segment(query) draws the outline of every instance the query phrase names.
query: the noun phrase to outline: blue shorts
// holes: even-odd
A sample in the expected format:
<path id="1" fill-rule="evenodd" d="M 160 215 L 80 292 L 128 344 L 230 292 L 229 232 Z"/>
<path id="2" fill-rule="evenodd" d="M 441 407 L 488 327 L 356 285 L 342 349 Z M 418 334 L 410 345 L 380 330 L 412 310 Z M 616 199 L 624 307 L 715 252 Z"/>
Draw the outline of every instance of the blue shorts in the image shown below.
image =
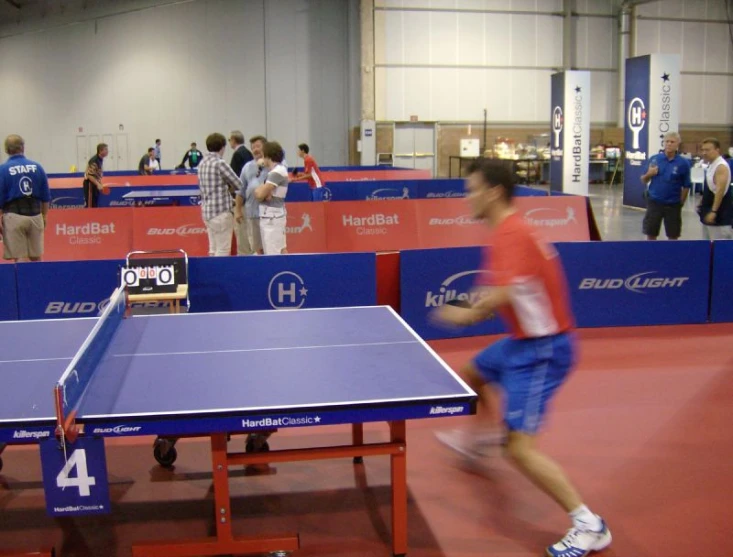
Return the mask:
<path id="1" fill-rule="evenodd" d="M 538 431 L 550 400 L 569 374 L 575 362 L 575 336 L 571 333 L 563 333 L 553 336 L 530 339 L 505 338 L 488 347 L 478 354 L 474 361 L 474 365 L 484 380 L 501 387 L 505 395 L 504 421 L 509 430 L 534 434 Z"/>
<path id="2" fill-rule="evenodd" d="M 324 197 L 324 190 L 322 186 L 321 188 L 317 188 L 311 189 L 311 200 L 314 201 L 323 201 Z"/>

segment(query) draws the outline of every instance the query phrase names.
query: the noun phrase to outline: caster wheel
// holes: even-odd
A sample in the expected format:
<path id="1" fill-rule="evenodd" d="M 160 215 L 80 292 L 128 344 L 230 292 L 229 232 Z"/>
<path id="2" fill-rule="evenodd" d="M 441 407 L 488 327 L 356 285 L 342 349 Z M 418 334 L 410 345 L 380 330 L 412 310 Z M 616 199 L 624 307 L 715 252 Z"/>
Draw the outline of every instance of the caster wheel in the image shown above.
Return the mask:
<path id="1" fill-rule="evenodd" d="M 177 458 L 177 450 L 173 445 L 164 452 L 163 451 L 168 446 L 169 442 L 163 439 L 156 440 L 154 447 L 154 458 L 162 467 L 169 468 L 173 465 Z"/>
<path id="2" fill-rule="evenodd" d="M 363 457 L 359 456 L 353 458 L 353 463 L 356 464 L 362 464 L 363 462 Z"/>
<path id="3" fill-rule="evenodd" d="M 250 437 L 247 441 L 245 449 L 246 453 L 263 452 L 269 452 L 270 448 L 269 444 L 266 440 L 259 448 L 260 449 L 255 450 L 255 439 L 257 438 Z"/>

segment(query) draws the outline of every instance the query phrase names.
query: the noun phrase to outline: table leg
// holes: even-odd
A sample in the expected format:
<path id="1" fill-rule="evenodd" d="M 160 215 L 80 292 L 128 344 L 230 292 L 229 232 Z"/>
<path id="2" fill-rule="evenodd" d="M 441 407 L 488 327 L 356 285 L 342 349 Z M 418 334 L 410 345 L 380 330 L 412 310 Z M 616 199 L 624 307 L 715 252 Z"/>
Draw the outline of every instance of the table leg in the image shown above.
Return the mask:
<path id="1" fill-rule="evenodd" d="M 392 443 L 401 443 L 402 451 L 391 455 L 392 515 L 393 556 L 405 556 L 407 552 L 407 485 L 406 454 L 407 450 L 406 441 L 406 425 L 404 420 L 389 423 L 390 427 L 390 438 Z"/>
<path id="2" fill-rule="evenodd" d="M 363 425 L 362 423 L 356 423 L 352 425 L 352 444 L 355 446 L 363 446 L 364 442 Z M 363 456 L 356 456 L 353 459 L 353 463 L 358 464 L 363 463 Z"/>

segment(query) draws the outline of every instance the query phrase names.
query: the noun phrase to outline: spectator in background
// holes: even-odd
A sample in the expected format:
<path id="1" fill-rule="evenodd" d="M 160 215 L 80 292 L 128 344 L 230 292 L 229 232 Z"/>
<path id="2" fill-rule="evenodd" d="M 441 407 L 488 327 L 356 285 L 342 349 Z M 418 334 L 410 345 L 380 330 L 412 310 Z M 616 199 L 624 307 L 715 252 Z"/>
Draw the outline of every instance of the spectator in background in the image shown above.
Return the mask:
<path id="1" fill-rule="evenodd" d="M 730 226 L 733 222 L 733 192 L 730 187 L 731 179 L 731 168 L 721 154 L 719 141 L 714 138 L 707 138 L 703 140 L 701 153 L 704 161 L 708 166 L 705 170 L 702 200 L 698 208 L 698 213 L 703 226 L 704 237 L 709 240 L 724 239 L 733 239 L 733 231 Z"/>
<path id="2" fill-rule="evenodd" d="M 231 132 L 229 140 L 230 147 L 234 150 L 231 160 L 230 166 L 237 176 L 240 176 L 243 168 L 245 164 L 253 159 L 253 155 L 244 144 L 244 134 L 240 131 L 236 130 Z"/>
<path id="3" fill-rule="evenodd" d="M 159 163 L 155 156 L 155 149 L 151 147 L 148 149 L 147 154 L 143 155 L 139 163 L 138 169 L 139 175 L 150 175 L 154 172 L 160 170 Z"/>
<path id="4" fill-rule="evenodd" d="M 243 187 L 238 194 L 236 198 L 235 219 L 238 225 L 243 228 L 247 236 L 247 245 L 250 254 L 263 254 L 260 229 L 259 210 L 259 202 L 255 196 L 255 190 L 266 182 L 267 171 L 264 167 L 263 148 L 267 141 L 264 136 L 257 135 L 250 138 L 250 147 L 255 159 L 245 164 L 240 177 L 243 183 Z M 243 254 L 238 247 L 238 254 Z M 240 245 L 238 236 L 238 246 Z"/>
<path id="5" fill-rule="evenodd" d="M 155 142 L 154 153 L 154 157 L 158 164 L 159 169 L 162 168 L 161 163 L 161 139 L 156 139 Z"/>
<path id="6" fill-rule="evenodd" d="M 197 168 L 201 161 L 203 157 L 202 152 L 197 149 L 197 144 L 194 142 L 192 142 L 189 150 L 184 156 L 179 168 L 184 168 L 187 161 L 190 168 L 193 169 Z"/>
<path id="7" fill-rule="evenodd" d="M 4 246 L 4 259 L 39 261 L 43 253 L 43 237 L 50 200 L 50 192 L 46 173 L 40 164 L 24 157 L 24 140 L 18 135 L 9 135 L 5 141 L 5 151 L 9 156 L 8 160 L 0 166 L 0 232 Z"/>
<path id="8" fill-rule="evenodd" d="M 323 201 L 323 191 L 324 182 L 318 165 L 314 158 L 309 153 L 309 146 L 302 142 L 298 147 L 298 157 L 303 159 L 304 163 L 304 172 L 296 174 L 292 181 L 308 180 L 311 191 L 311 197 L 312 201 Z"/>
<path id="9" fill-rule="evenodd" d="M 264 184 L 256 188 L 254 193 L 256 198 L 260 203 L 259 211 L 260 219 L 260 229 L 262 240 L 264 255 L 287 254 L 286 238 L 286 215 L 285 202 L 288 186 L 288 169 L 283 165 L 284 153 L 279 143 L 272 141 L 265 144 L 263 148 L 263 158 L 268 174 Z"/>
<path id="10" fill-rule="evenodd" d="M 108 145 L 104 143 L 99 143 L 96 149 L 96 155 L 89 160 L 85 173 L 83 184 L 84 202 L 86 208 L 94 208 L 98 207 L 98 200 L 100 192 L 104 189 L 102 181 L 103 177 L 103 164 L 104 158 L 109 154 Z"/>
<path id="11" fill-rule="evenodd" d="M 199 186 L 201 193 L 201 202 L 202 216 L 207 230 L 209 241 L 209 256 L 230 256 L 233 227 L 232 200 L 232 193 L 241 190 L 242 182 L 222 157 L 226 147 L 226 139 L 222 134 L 212 133 L 206 138 L 207 152 L 198 168 Z"/>
<path id="12" fill-rule="evenodd" d="M 643 223 L 643 232 L 649 240 L 656 240 L 659 234 L 662 222 L 664 222 L 665 230 L 668 240 L 678 240 L 681 234 L 682 222 L 681 211 L 691 188 L 691 169 L 689 161 L 677 153 L 681 139 L 679 134 L 675 132 L 669 132 L 664 135 L 664 151 L 651 157 L 646 173 L 641 178 L 642 182 L 649 187 L 646 192 L 647 208 Z"/>

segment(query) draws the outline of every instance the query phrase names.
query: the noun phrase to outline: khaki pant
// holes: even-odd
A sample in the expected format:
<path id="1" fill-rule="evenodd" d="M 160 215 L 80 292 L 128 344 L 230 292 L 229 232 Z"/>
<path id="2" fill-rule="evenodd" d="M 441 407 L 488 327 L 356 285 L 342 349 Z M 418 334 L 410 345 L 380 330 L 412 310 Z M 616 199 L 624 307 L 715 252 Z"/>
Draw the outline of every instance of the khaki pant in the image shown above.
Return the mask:
<path id="1" fill-rule="evenodd" d="M 4 259 L 40 259 L 43 254 L 44 244 L 44 222 L 41 214 L 34 216 L 26 216 L 13 213 L 3 213 L 3 227 Z"/>
<path id="2" fill-rule="evenodd" d="M 251 246 L 247 228 L 247 224 L 246 219 L 240 223 L 234 220 L 234 234 L 236 239 L 237 249 L 237 255 L 250 255 L 255 252 Z"/>
<path id="3" fill-rule="evenodd" d="M 715 226 L 703 225 L 703 234 L 704 238 L 708 240 L 729 239 L 733 239 L 733 229 L 730 225 Z"/>
<path id="4" fill-rule="evenodd" d="M 233 215 L 230 211 L 225 211 L 205 222 L 209 240 L 209 256 L 226 256 L 231 255 L 231 250 L 233 226 Z"/>
<path id="5" fill-rule="evenodd" d="M 256 253 L 260 252 L 263 248 L 260 227 L 260 222 L 259 218 L 254 218 L 246 217 L 244 222 L 247 230 L 249 244 L 253 252 Z"/>

